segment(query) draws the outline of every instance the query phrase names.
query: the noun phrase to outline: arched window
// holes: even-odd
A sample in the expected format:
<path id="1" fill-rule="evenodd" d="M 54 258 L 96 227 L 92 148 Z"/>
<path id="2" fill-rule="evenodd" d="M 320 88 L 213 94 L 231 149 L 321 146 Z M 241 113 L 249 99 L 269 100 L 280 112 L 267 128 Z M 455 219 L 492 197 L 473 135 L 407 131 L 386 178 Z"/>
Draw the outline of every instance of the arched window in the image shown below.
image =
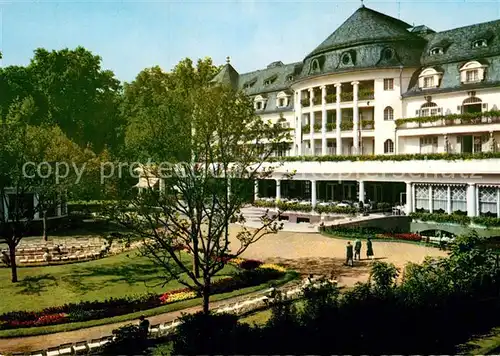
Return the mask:
<path id="1" fill-rule="evenodd" d="M 391 139 L 387 139 L 384 143 L 384 153 L 394 153 L 394 143 Z"/>
<path id="2" fill-rule="evenodd" d="M 390 121 L 394 120 L 394 111 L 392 107 L 389 106 L 384 109 L 384 120 L 386 121 Z"/>
<path id="3" fill-rule="evenodd" d="M 442 77 L 443 73 L 442 72 L 438 72 L 436 69 L 432 68 L 427 68 L 421 72 L 419 76 L 419 87 L 422 89 L 426 89 L 435 88 L 439 87 L 440 81 Z"/>
<path id="4" fill-rule="evenodd" d="M 482 112 L 483 105 L 481 99 L 474 96 L 471 96 L 463 101 L 462 106 L 462 113 L 471 113 Z"/>
<path id="5" fill-rule="evenodd" d="M 427 102 L 421 106 L 420 112 L 420 116 L 422 117 L 435 116 L 440 115 L 441 111 L 441 109 L 437 107 L 437 104 L 433 102 Z"/>

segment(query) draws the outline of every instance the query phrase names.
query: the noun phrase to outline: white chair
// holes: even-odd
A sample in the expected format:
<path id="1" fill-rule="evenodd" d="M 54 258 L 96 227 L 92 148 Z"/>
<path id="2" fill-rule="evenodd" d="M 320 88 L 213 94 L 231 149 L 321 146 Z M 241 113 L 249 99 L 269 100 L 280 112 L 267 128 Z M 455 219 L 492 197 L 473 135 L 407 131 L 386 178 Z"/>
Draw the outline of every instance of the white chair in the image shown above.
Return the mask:
<path id="1" fill-rule="evenodd" d="M 101 345 L 100 344 L 100 339 L 92 339 L 87 345 L 89 352 L 92 351 L 99 349 Z"/>
<path id="2" fill-rule="evenodd" d="M 45 356 L 44 350 L 39 350 L 35 351 L 32 351 L 30 354 L 30 356 Z"/>
<path id="3" fill-rule="evenodd" d="M 81 341 L 83 342 L 77 342 L 73 347 L 73 351 L 75 355 L 78 355 L 87 354 L 89 350 L 86 341 Z"/>
<path id="4" fill-rule="evenodd" d="M 59 347 L 50 347 L 52 348 L 48 348 L 47 351 L 46 356 L 55 356 L 59 355 Z"/>
<path id="5" fill-rule="evenodd" d="M 73 351 L 73 344 L 71 343 L 67 343 L 59 346 L 59 355 L 72 355 Z"/>

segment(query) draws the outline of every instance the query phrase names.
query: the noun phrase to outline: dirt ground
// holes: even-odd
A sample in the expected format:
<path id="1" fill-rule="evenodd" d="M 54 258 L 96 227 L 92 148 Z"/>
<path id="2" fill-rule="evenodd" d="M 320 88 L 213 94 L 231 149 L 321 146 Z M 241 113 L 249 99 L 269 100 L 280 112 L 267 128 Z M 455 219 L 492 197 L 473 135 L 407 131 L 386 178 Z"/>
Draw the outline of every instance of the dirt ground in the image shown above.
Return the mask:
<path id="1" fill-rule="evenodd" d="M 436 248 L 420 246 L 412 243 L 384 242 L 373 239 L 374 260 L 368 260 L 366 254 L 366 243 L 362 241 L 361 261 L 355 261 L 354 267 L 344 266 L 347 240 L 331 238 L 315 233 L 301 233 L 280 231 L 279 233 L 265 236 L 246 250 L 242 257 L 261 260 L 265 262 L 282 264 L 291 268 L 304 275 L 312 274 L 329 276 L 333 273 L 336 277 L 340 285 L 351 286 L 360 281 L 366 281 L 369 275 L 370 265 L 375 261 L 384 261 L 393 263 L 403 271 L 404 266 L 409 262 L 419 263 L 423 261 L 426 256 L 446 256 L 445 252 Z M 231 230 L 233 238 L 231 244 L 234 250 L 240 243 L 234 237 L 241 227 L 233 226 Z"/>
<path id="2" fill-rule="evenodd" d="M 369 275 L 371 260 L 366 260 L 366 246 L 363 241 L 362 254 L 362 260 L 355 263 L 354 267 L 348 267 L 343 265 L 345 261 L 345 246 L 348 240 L 331 238 L 315 233 L 296 233 L 280 231 L 279 233 L 265 236 L 246 250 L 242 257 L 261 260 L 270 263 L 278 263 L 289 267 L 304 275 L 312 274 L 329 276 L 334 273 L 340 285 L 351 286 L 360 281 L 366 281 Z M 112 330 L 129 322 L 124 322 L 68 332 L 39 336 L 20 338 L 0 339 L 0 352 L 26 352 L 56 346 L 63 343 L 80 341 L 103 337 L 111 334 Z M 409 243 L 383 242 L 374 240 L 373 245 L 375 260 L 392 262 L 401 269 L 408 262 L 421 262 L 425 256 L 444 256 L 445 253 L 435 248 L 425 247 Z M 180 315 L 181 311 L 163 314 L 149 318 L 153 324 L 172 320 Z M 234 225 L 231 229 L 231 246 L 233 250 L 239 248 L 239 242 L 235 237 L 241 227 Z M 191 308 L 182 312 L 194 312 L 200 308 Z M 231 302 L 226 300 L 217 304 Z"/>

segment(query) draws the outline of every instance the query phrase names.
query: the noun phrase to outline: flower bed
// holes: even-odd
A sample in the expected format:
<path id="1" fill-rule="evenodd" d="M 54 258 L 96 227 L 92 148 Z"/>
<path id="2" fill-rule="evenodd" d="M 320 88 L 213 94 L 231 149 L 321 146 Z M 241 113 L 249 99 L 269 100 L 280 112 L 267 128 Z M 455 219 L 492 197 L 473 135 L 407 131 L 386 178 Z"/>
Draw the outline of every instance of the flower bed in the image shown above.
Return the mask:
<path id="1" fill-rule="evenodd" d="M 0 330 L 5 329 L 25 328 L 46 325 L 51 325 L 92 320 L 122 315 L 158 307 L 163 305 L 199 297 L 198 293 L 187 288 L 167 292 L 160 295 L 150 294 L 120 298 L 112 298 L 102 301 L 97 301 L 66 304 L 62 306 L 46 308 L 38 312 L 16 311 L 0 315 Z M 263 264 L 259 261 L 228 257 L 225 261 L 241 269 L 229 277 L 221 278 L 213 282 L 211 288 L 211 294 L 227 293 L 239 289 L 255 286 L 282 277 L 286 271 L 285 268 L 277 265 Z"/>

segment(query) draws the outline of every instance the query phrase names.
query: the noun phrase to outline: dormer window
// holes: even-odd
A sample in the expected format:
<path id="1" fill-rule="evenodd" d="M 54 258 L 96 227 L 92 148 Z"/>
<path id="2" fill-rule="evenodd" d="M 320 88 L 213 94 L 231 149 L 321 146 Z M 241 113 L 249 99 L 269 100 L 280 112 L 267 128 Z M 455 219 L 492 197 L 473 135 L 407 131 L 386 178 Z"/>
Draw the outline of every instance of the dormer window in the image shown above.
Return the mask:
<path id="1" fill-rule="evenodd" d="M 267 98 L 265 96 L 261 95 L 257 95 L 254 100 L 254 109 L 257 110 L 265 110 L 267 102 Z"/>
<path id="2" fill-rule="evenodd" d="M 487 42 L 488 41 L 484 39 L 481 39 L 474 41 L 472 45 L 473 48 L 477 48 L 486 47 L 488 46 Z"/>
<path id="3" fill-rule="evenodd" d="M 430 54 L 433 55 L 439 55 L 444 53 L 444 49 L 441 47 L 435 47 L 430 50 Z"/>
<path id="4" fill-rule="evenodd" d="M 287 82 L 290 82 L 294 80 L 294 76 L 292 75 L 288 75 L 286 79 Z"/>
<path id="5" fill-rule="evenodd" d="M 393 59 L 395 54 L 393 49 L 391 48 L 387 48 L 383 49 L 381 57 L 383 58 L 381 59 L 388 61 Z"/>
<path id="6" fill-rule="evenodd" d="M 257 80 L 256 78 L 251 79 L 253 80 L 247 81 L 248 82 L 244 83 L 243 88 L 246 89 L 253 87 Z"/>
<path id="7" fill-rule="evenodd" d="M 477 61 L 470 61 L 460 68 L 461 80 L 463 84 L 473 83 L 477 83 L 483 81 L 485 77 L 485 71 L 487 67 L 486 65 L 483 65 Z"/>
<path id="8" fill-rule="evenodd" d="M 274 75 L 264 80 L 264 85 L 267 86 L 272 84 L 277 79 L 277 75 Z"/>
<path id="9" fill-rule="evenodd" d="M 435 71 L 437 70 L 433 68 L 428 68 L 424 70 L 423 70 L 419 76 L 419 87 L 422 89 L 426 89 L 435 88 L 439 87 L 441 78 L 443 73 Z"/>
<path id="10" fill-rule="evenodd" d="M 320 66 L 319 68 L 319 62 L 316 58 L 314 61 L 313 59 L 311 66 L 312 66 L 312 70 L 315 71 L 319 70 Z"/>
<path id="11" fill-rule="evenodd" d="M 290 99 L 290 94 L 285 93 L 287 92 L 282 91 L 277 94 L 277 108 L 283 108 L 288 106 L 290 102 L 289 97 Z"/>

